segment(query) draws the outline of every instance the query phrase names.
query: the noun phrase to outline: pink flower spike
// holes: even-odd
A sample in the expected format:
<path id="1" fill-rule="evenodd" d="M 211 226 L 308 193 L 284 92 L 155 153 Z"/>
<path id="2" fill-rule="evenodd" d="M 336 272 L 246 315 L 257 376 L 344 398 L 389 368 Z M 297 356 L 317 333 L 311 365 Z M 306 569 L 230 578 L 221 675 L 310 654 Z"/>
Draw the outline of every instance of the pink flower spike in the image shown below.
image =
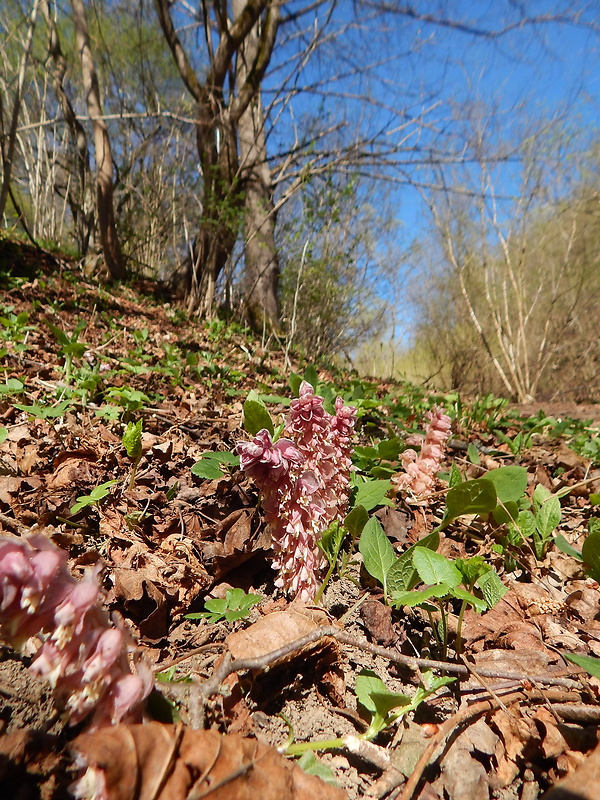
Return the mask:
<path id="1" fill-rule="evenodd" d="M 403 451 L 401 458 L 405 473 L 394 476 L 392 481 L 398 491 L 409 491 L 417 500 L 426 497 L 433 491 L 437 474 L 440 468 L 444 454 L 446 442 L 450 436 L 451 426 L 451 418 L 440 409 L 436 407 L 428 415 L 430 421 L 418 455 L 414 450 L 410 449 Z M 409 438 L 412 444 L 417 438 L 413 436 Z"/>

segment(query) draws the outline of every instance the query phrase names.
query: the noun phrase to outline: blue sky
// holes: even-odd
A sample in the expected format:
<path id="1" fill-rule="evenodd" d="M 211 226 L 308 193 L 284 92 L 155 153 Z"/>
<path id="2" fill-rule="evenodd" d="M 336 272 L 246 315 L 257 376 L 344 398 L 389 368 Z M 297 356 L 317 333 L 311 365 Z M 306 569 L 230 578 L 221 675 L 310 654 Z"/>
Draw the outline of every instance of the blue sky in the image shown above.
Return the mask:
<path id="1" fill-rule="evenodd" d="M 487 137 L 490 147 L 517 140 L 524 130 L 554 120 L 556 126 L 569 129 L 573 147 L 583 148 L 596 141 L 600 101 L 600 7 L 590 4 L 526 0 L 525 15 L 581 14 L 582 25 L 557 22 L 523 26 L 493 40 L 449 27 L 391 15 L 375 27 L 365 41 L 362 30 L 349 35 L 351 44 L 340 45 L 340 61 L 323 58 L 309 64 L 302 77 L 306 83 L 329 76 L 354 61 L 381 62 L 372 71 L 350 75 L 335 84 L 341 93 L 367 94 L 380 105 L 366 105 L 360 100 L 319 99 L 318 92 L 299 99 L 295 106 L 296 119 L 303 113 L 318 113 L 331 120 L 342 119 L 345 113 L 352 124 L 392 129 L 429 107 L 422 126 L 414 124 L 407 144 L 419 143 L 425 151 L 456 152 L 458 134 L 463 124 L 460 110 L 463 104 L 476 104 L 488 127 Z M 465 0 L 449 3 L 425 0 L 413 4 L 418 12 L 462 22 L 474 28 L 495 31 L 521 18 L 517 4 L 508 0 L 484 3 Z M 401 250 L 426 231 L 429 221 L 420 194 L 407 184 L 393 187 L 391 199 L 397 210 L 397 249 Z M 515 160 L 495 169 L 496 192 L 509 196 L 517 190 L 519 167 Z M 412 166 L 402 172 L 408 180 L 427 181 L 432 176 L 429 168 Z M 337 9 L 337 24 L 343 25 L 351 18 L 351 0 L 342 0 Z M 387 137 L 387 142 L 399 141 L 410 128 Z M 400 174 L 391 163 L 386 172 L 395 179 Z M 466 178 L 472 167 L 464 166 Z"/>

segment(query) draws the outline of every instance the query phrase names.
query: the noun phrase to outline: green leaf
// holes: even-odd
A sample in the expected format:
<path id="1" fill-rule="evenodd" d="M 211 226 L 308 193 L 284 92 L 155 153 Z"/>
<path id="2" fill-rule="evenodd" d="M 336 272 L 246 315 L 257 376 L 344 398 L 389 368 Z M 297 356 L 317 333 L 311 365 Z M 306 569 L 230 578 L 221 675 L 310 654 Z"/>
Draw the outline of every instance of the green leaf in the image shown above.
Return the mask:
<path id="1" fill-rule="evenodd" d="M 497 497 L 494 484 L 490 481 L 480 480 L 467 481 L 450 489 L 447 494 L 446 501 L 446 511 L 442 525 L 445 525 L 462 515 L 469 514 L 489 514 L 494 510 L 497 504 Z"/>
<path id="2" fill-rule="evenodd" d="M 192 474 L 198 477 L 210 480 L 218 480 L 226 475 L 222 468 L 223 463 L 229 466 L 238 466 L 240 462 L 240 457 L 234 453 L 226 452 L 207 451 L 201 455 L 200 460 L 193 465 L 191 469 Z"/>
<path id="3" fill-rule="evenodd" d="M 403 449 L 404 445 L 398 436 L 393 438 L 381 440 L 377 447 L 377 454 L 381 460 L 393 461 L 397 460 L 401 450 Z"/>
<path id="4" fill-rule="evenodd" d="M 480 576 L 491 569 L 482 556 L 474 556 L 467 559 L 458 558 L 454 563 L 461 573 L 462 577 L 462 583 L 466 586 L 473 586 Z"/>
<path id="5" fill-rule="evenodd" d="M 298 766 L 307 774 L 316 776 L 325 782 L 333 786 L 339 787 L 339 784 L 336 780 L 330 767 L 318 759 L 313 751 L 307 750 L 302 755 L 297 762 Z"/>
<path id="6" fill-rule="evenodd" d="M 428 585 L 445 584 L 452 588 L 458 586 L 462 580 L 461 574 L 457 567 L 448 559 L 444 556 L 421 546 L 417 546 L 414 551 L 413 556 L 413 564 L 423 582 Z"/>
<path id="7" fill-rule="evenodd" d="M 16 378 L 9 378 L 5 384 L 0 384 L 0 394 L 10 394 L 19 393 L 24 390 L 24 383 Z"/>
<path id="8" fill-rule="evenodd" d="M 581 554 L 584 562 L 589 566 L 589 570 L 585 571 L 595 580 L 600 581 L 600 530 L 595 530 L 587 536 L 583 544 Z"/>
<path id="9" fill-rule="evenodd" d="M 387 576 L 388 588 L 390 594 L 396 594 L 403 591 L 410 591 L 419 581 L 419 576 L 413 564 L 413 554 L 417 546 L 436 550 L 439 545 L 439 533 L 435 531 L 424 537 L 416 544 L 411 546 L 398 557 L 388 572 Z"/>
<path id="10" fill-rule="evenodd" d="M 532 538 L 536 528 L 536 523 L 535 518 L 532 512 L 528 510 L 520 511 L 517 520 L 517 526 L 522 536 L 526 539 Z"/>
<path id="11" fill-rule="evenodd" d="M 592 517 L 588 521 L 588 532 L 591 534 L 600 531 L 600 518 Z"/>
<path id="12" fill-rule="evenodd" d="M 289 378 L 289 385 L 293 395 L 297 398 L 299 395 L 299 390 L 302 382 L 302 378 L 298 373 L 292 372 Z"/>
<path id="13" fill-rule="evenodd" d="M 600 505 L 600 493 L 590 493 L 589 497 L 589 501 L 592 506 L 596 506 Z"/>
<path id="14" fill-rule="evenodd" d="M 0 444 L 4 442 L 8 437 L 8 429 L 4 428 L 5 427 L 0 427 Z"/>
<path id="15" fill-rule="evenodd" d="M 474 607 L 477 612 L 481 613 L 488 609 L 487 603 L 470 592 L 460 587 L 456 587 L 451 590 L 452 596 L 460 600 L 465 601 Z"/>
<path id="16" fill-rule="evenodd" d="M 501 581 L 496 572 L 492 568 L 484 573 L 477 579 L 476 584 L 481 591 L 488 607 L 492 609 L 509 590 Z"/>
<path id="17" fill-rule="evenodd" d="M 123 446 L 125 447 L 128 457 L 136 461 L 140 459 L 142 454 L 142 428 L 143 422 L 140 418 L 136 423 L 129 422 L 123 434 L 122 439 Z"/>
<path id="18" fill-rule="evenodd" d="M 329 564 L 335 563 L 341 547 L 344 538 L 346 534 L 346 528 L 338 521 L 333 521 L 323 533 L 321 538 L 317 543 L 318 547 L 322 550 L 326 557 Z"/>
<path id="19" fill-rule="evenodd" d="M 368 513 L 365 507 L 361 505 L 355 505 L 353 509 L 348 513 L 344 520 L 344 524 L 351 536 L 355 537 L 359 536 L 368 521 L 369 517 Z"/>
<path id="20" fill-rule="evenodd" d="M 554 543 L 557 549 L 566 554 L 569 555 L 579 561 L 583 561 L 582 553 L 576 549 L 566 540 L 562 534 L 560 534 L 555 537 Z"/>
<path id="21" fill-rule="evenodd" d="M 498 525 L 514 523 L 518 519 L 519 508 L 517 502 L 513 501 L 508 501 L 501 505 L 497 506 L 492 513 L 493 519 Z"/>
<path id="22" fill-rule="evenodd" d="M 467 450 L 467 457 L 472 464 L 479 465 L 481 462 L 481 458 L 479 453 L 477 449 L 473 443 L 469 443 Z"/>
<path id="23" fill-rule="evenodd" d="M 527 471 L 524 467 L 514 466 L 505 466 L 492 470 L 485 474 L 480 480 L 485 480 L 492 481 L 496 489 L 498 503 L 517 502 L 525 492 L 527 487 Z"/>
<path id="24" fill-rule="evenodd" d="M 373 714 L 378 712 L 382 717 L 386 717 L 390 711 L 397 707 L 406 705 L 410 702 L 411 698 L 406 695 L 398 693 L 394 693 L 387 689 L 384 683 L 374 671 L 368 669 L 364 669 L 357 675 L 355 687 L 355 693 L 359 702 L 365 709 Z"/>
<path id="25" fill-rule="evenodd" d="M 382 505 L 393 505 L 392 501 L 386 496 L 391 490 L 391 481 L 389 480 L 370 480 L 358 484 L 356 493 L 354 497 L 354 506 L 362 505 L 368 512 Z"/>
<path id="26" fill-rule="evenodd" d="M 426 589 L 415 591 L 404 591 L 396 593 L 390 592 L 392 604 L 398 608 L 405 606 L 412 607 L 424 604 L 433 597 L 438 598 L 449 594 L 453 591 L 445 584 L 437 584 Z"/>
<path id="27" fill-rule="evenodd" d="M 394 551 L 379 522 L 375 517 L 371 517 L 363 529 L 359 542 L 359 549 L 363 557 L 365 569 L 382 584 L 387 597 L 387 573 L 396 560 Z"/>
<path id="28" fill-rule="evenodd" d="M 551 496 L 545 500 L 539 509 L 535 517 L 536 527 L 543 541 L 547 541 L 560 522 L 561 516 L 561 508 L 559 499 L 555 496 Z"/>
<path id="29" fill-rule="evenodd" d="M 585 670 L 592 676 L 600 679 L 600 659 L 576 654 L 566 653 L 562 653 L 563 657 Z"/>
<path id="30" fill-rule="evenodd" d="M 60 344 L 64 346 L 69 344 L 71 340 L 65 332 L 57 326 L 52 323 L 48 320 L 45 321 L 48 327 L 54 335 L 58 342 Z"/>
<path id="31" fill-rule="evenodd" d="M 452 465 L 449 480 L 449 487 L 452 488 L 459 485 L 463 482 L 462 475 L 459 469 L 453 461 Z"/>
<path id="32" fill-rule="evenodd" d="M 312 385 L 316 393 L 318 387 L 319 381 L 318 374 L 316 369 L 313 365 L 309 365 L 306 369 L 304 373 L 304 381 L 305 381 Z"/>
<path id="33" fill-rule="evenodd" d="M 261 430 L 266 429 L 273 437 L 274 431 L 274 425 L 270 414 L 265 405 L 260 399 L 259 395 L 252 389 L 243 405 L 243 425 L 250 435 L 254 436 Z"/>

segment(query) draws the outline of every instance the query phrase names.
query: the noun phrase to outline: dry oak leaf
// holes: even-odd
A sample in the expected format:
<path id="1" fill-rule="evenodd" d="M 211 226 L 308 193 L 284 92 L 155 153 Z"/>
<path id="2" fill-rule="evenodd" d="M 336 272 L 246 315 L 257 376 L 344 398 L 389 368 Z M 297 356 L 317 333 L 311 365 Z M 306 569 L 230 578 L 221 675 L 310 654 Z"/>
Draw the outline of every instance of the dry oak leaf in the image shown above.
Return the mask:
<path id="1" fill-rule="evenodd" d="M 230 634 L 226 639 L 227 646 L 235 659 L 260 658 L 289 644 L 311 633 L 322 626 L 327 626 L 331 624 L 329 617 L 324 611 L 316 608 L 306 607 L 300 604 L 293 604 L 286 610 L 273 612 L 263 617 L 246 629 Z M 307 651 L 321 648 L 323 643 L 312 643 L 275 663 L 282 663 Z"/>
<path id="2" fill-rule="evenodd" d="M 84 765 L 104 771 L 108 800 L 187 800 L 205 798 L 215 800 L 342 800 L 345 796 L 341 790 L 326 784 L 316 777 L 306 774 L 292 761 L 279 754 L 276 749 L 256 741 L 233 734 L 222 735 L 213 730 L 200 731 L 153 722 L 141 725 L 119 725 L 79 736 L 73 743 L 72 748 Z"/>

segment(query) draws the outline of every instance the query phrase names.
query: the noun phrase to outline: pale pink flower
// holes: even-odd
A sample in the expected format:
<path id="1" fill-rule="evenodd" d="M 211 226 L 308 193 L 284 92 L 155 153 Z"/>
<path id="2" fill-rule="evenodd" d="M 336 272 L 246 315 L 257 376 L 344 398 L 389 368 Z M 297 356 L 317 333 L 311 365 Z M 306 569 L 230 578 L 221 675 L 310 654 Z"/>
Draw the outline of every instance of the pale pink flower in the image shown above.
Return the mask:
<path id="1" fill-rule="evenodd" d="M 30 667 L 32 673 L 50 682 L 58 703 L 68 714 L 70 723 L 75 724 L 93 712 L 92 726 L 118 721 L 125 716 L 135 719 L 140 709 L 140 703 L 149 693 L 152 687 L 142 663 L 134 676 L 130 670 L 123 631 L 114 627 L 100 605 L 99 568 L 90 570 L 83 581 L 76 581 L 67 568 L 67 555 L 44 536 L 40 534 L 19 539 L 0 537 L 0 632 L 14 647 L 21 648 L 29 638 L 35 635 L 44 639 Z"/>
<path id="2" fill-rule="evenodd" d="M 451 433 L 451 418 L 440 409 L 436 407 L 428 414 L 429 422 L 424 440 L 421 436 L 421 449 L 419 454 L 413 449 L 406 449 L 401 456 L 404 472 L 393 477 L 391 481 L 398 491 L 408 492 L 418 499 L 422 499 L 430 495 L 435 486 L 436 477 L 444 457 L 445 445 Z M 410 436 L 410 443 L 418 444 L 418 438 Z"/>
<path id="3" fill-rule="evenodd" d="M 355 425 L 356 409 L 344 406 L 342 398 L 337 398 L 335 415 L 329 414 L 323 407 L 323 398 L 314 394 L 314 388 L 304 381 L 300 388 L 299 397 L 291 401 L 283 438 L 273 444 L 268 431 L 260 431 L 251 443 L 238 443 L 236 450 L 241 456 L 241 466 L 257 483 L 261 491 L 262 505 L 268 528 L 271 532 L 274 552 L 273 567 L 280 571 L 275 584 L 286 592 L 306 602 L 314 599 L 326 561 L 316 543 L 333 520 L 343 521 L 347 511 L 351 462 L 351 441 Z"/>

